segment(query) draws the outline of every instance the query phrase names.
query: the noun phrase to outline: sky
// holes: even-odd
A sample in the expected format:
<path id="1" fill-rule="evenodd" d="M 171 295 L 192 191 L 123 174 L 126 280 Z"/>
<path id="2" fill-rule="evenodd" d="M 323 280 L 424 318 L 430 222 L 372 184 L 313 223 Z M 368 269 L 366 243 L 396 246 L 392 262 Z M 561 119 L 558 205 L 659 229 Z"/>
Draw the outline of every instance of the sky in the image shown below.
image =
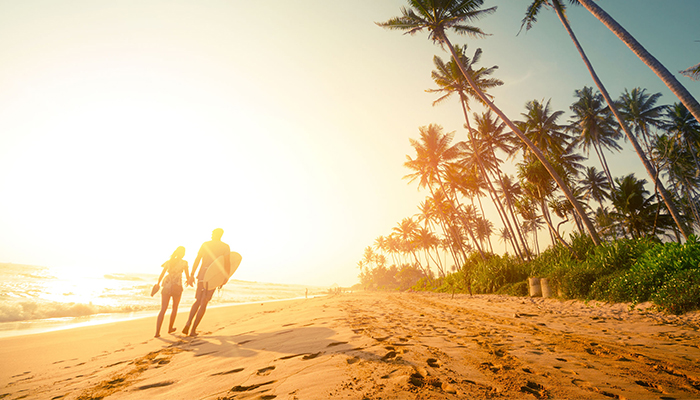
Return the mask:
<path id="1" fill-rule="evenodd" d="M 387 235 L 404 218 L 413 216 L 427 193 L 404 179 L 406 155 L 414 155 L 408 138 L 417 138 L 419 127 L 437 123 L 460 140 L 466 139 L 459 105 L 452 101 L 433 107 L 431 71 L 435 54 L 447 60 L 448 54 L 428 40 L 427 33 L 410 36 L 380 28 L 375 23 L 400 15 L 401 0 L 360 0 L 349 2 L 314 0 L 252 2 L 139 0 L 97 1 L 0 1 L 0 262 L 49 266 L 84 275 L 120 272 L 160 272 L 160 266 L 178 246 L 186 246 L 186 260 L 192 263 L 200 246 L 217 227 L 225 229 L 223 240 L 244 257 L 236 279 L 264 282 L 348 286 L 358 282 L 357 261 L 378 236 Z M 516 121 L 528 100 L 548 100 L 568 118 L 574 90 L 593 83 L 553 11 L 544 9 L 534 29 L 518 34 L 528 0 L 487 0 L 484 6 L 498 6 L 497 12 L 475 23 L 490 35 L 482 40 L 452 34 L 453 43 L 484 50 L 480 65 L 499 67 L 494 76 L 506 83 L 492 92 L 499 107 Z M 692 0 L 599 1 L 601 5 L 673 73 L 700 62 L 700 2 Z M 661 93 L 663 105 L 677 101 L 650 70 L 583 7 L 569 8 L 572 26 L 613 98 L 634 86 Z M 614 176 L 645 173 L 627 144 L 624 151 L 609 158 Z M 700 99 L 700 82 L 678 78 L 695 97 Z"/>

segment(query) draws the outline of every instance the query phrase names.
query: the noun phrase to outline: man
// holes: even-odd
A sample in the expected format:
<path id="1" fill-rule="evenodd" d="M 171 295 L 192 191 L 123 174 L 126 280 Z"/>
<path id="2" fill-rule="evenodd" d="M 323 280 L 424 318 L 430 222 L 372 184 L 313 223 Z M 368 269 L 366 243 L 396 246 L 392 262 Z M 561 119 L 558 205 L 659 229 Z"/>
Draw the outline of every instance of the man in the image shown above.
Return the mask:
<path id="1" fill-rule="evenodd" d="M 209 288 L 204 282 L 204 277 L 209 266 L 220 256 L 224 256 L 224 266 L 227 273 L 230 271 L 230 246 L 220 240 L 223 234 L 223 229 L 217 228 L 212 232 L 211 241 L 206 242 L 201 246 L 193 265 L 188 284 L 192 285 L 194 280 L 195 273 L 201 260 L 201 269 L 197 275 L 196 300 L 191 309 L 188 320 L 182 332 L 193 337 L 197 335 L 197 328 L 206 310 L 207 305 L 213 295 L 216 288 Z M 190 324 L 194 318 L 194 323 L 190 332 Z"/>

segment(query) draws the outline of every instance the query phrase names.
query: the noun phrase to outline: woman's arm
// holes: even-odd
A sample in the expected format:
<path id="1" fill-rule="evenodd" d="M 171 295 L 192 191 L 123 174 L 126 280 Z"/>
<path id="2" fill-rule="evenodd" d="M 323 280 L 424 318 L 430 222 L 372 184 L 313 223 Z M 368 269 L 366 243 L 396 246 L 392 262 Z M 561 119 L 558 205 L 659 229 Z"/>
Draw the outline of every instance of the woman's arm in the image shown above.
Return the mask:
<path id="1" fill-rule="evenodd" d="M 164 265 L 163 263 L 163 269 L 158 279 L 158 280 L 157 284 L 159 285 L 164 276 L 168 269 L 168 264 L 167 261 Z"/>

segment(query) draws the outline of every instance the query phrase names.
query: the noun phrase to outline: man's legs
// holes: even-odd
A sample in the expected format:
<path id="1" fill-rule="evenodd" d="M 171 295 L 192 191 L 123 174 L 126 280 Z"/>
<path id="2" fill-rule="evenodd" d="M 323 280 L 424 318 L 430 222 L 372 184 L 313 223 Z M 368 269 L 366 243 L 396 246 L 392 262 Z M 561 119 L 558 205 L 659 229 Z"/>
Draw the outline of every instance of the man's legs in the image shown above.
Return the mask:
<path id="1" fill-rule="evenodd" d="M 188 319 L 183 329 L 182 333 L 186 335 L 189 333 L 189 328 L 191 323 L 198 311 L 202 302 L 203 298 L 205 298 L 206 291 L 205 291 L 202 283 L 201 281 L 197 283 L 195 298 L 197 298 L 195 302 L 192 306 L 189 314 Z"/>
<path id="2" fill-rule="evenodd" d="M 206 311 L 207 306 L 209 302 L 213 296 L 215 289 L 211 290 L 206 290 L 200 300 L 200 304 L 198 312 L 196 313 L 196 317 L 189 336 L 196 336 L 197 332 L 196 333 L 197 328 L 203 317 Z"/>

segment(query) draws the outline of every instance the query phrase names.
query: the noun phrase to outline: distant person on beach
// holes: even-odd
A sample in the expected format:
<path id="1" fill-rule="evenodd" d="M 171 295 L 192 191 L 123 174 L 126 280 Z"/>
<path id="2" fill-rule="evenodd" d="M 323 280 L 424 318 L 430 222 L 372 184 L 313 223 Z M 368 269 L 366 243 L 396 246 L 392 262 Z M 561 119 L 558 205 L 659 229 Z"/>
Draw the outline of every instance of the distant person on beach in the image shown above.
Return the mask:
<path id="1" fill-rule="evenodd" d="M 201 267 L 197 277 L 196 300 L 192 307 L 186 324 L 182 332 L 187 335 L 192 336 L 197 336 L 196 330 L 206 310 L 208 302 L 210 301 L 216 288 L 210 288 L 205 286 L 204 279 L 208 267 L 219 257 L 224 256 L 224 265 L 226 272 L 230 271 L 230 249 L 229 245 L 221 241 L 224 232 L 222 228 L 217 228 L 212 232 L 211 241 L 203 243 L 194 262 L 188 284 L 193 284 L 195 273 L 201 260 Z M 190 331 L 190 326 L 194 318 L 194 322 Z"/>
<path id="2" fill-rule="evenodd" d="M 163 269 L 153 290 L 157 291 L 158 286 L 162 283 L 161 299 L 162 298 L 160 314 L 159 312 L 157 319 L 155 337 L 160 337 L 160 331 L 171 297 L 173 302 L 168 331 L 168 333 L 172 333 L 176 330 L 174 324 L 179 304 L 183 290 L 182 281 L 182 274 L 183 270 L 189 283 L 190 277 L 188 271 L 188 266 L 187 261 L 183 260 L 185 253 L 185 248 L 180 245 L 172 254 L 169 260 L 162 264 Z"/>

